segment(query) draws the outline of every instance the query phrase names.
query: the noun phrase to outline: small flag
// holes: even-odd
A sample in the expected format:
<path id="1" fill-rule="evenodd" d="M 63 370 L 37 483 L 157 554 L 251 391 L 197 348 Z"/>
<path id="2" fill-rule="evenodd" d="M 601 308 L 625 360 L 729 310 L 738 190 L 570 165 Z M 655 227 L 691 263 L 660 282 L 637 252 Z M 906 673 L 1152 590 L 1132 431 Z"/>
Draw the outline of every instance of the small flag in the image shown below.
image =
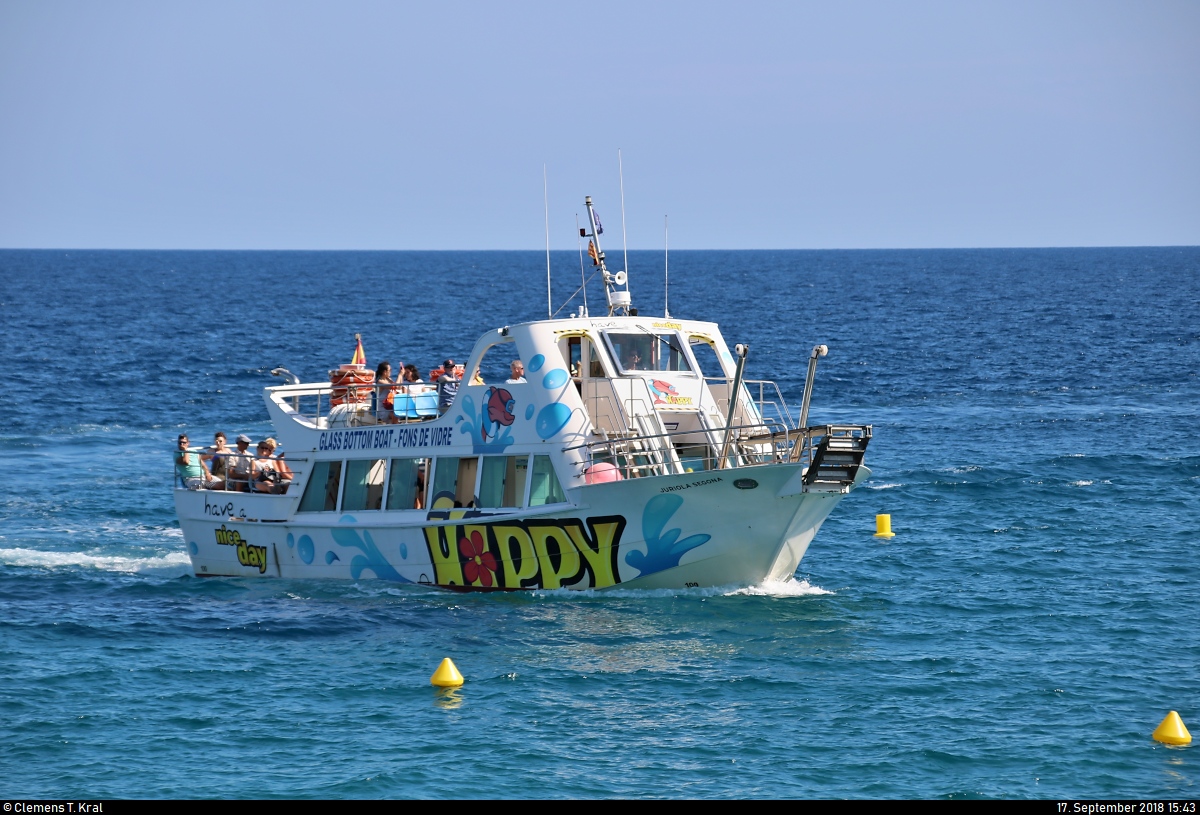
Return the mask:
<path id="1" fill-rule="evenodd" d="M 356 349 L 351 364 L 362 365 L 366 365 L 366 359 L 364 350 L 362 344 L 360 334 L 356 334 Z"/>
<path id="2" fill-rule="evenodd" d="M 596 235 L 600 235 L 603 234 L 603 229 L 600 218 L 597 212 L 593 208 L 592 215 L 594 219 L 596 230 Z"/>
<path id="3" fill-rule="evenodd" d="M 588 255 L 592 260 L 594 266 L 599 264 L 598 254 L 593 241 L 589 241 Z"/>

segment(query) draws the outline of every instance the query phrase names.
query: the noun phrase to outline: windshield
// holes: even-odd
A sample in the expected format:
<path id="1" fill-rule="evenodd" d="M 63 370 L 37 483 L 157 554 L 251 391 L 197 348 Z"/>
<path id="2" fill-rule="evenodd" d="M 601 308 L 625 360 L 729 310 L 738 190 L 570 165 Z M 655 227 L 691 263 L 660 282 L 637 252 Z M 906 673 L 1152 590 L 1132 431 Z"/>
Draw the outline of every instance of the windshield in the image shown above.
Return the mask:
<path id="1" fill-rule="evenodd" d="M 683 371 L 689 373 L 692 369 L 679 337 L 673 333 L 653 333 L 641 331 L 637 332 L 603 332 L 612 353 L 613 359 L 617 361 L 622 373 L 643 371 L 652 372 Z"/>

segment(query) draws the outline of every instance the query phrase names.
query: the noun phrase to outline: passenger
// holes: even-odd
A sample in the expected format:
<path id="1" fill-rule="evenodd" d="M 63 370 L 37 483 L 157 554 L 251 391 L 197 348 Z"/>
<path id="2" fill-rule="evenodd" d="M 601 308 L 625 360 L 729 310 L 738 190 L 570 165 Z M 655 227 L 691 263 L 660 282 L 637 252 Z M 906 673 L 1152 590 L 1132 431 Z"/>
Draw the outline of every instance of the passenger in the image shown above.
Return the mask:
<path id="1" fill-rule="evenodd" d="M 640 351 L 636 348 L 632 348 L 627 355 L 623 363 L 623 367 L 627 370 L 641 370 L 642 368 Z"/>
<path id="2" fill-rule="evenodd" d="M 253 462 L 255 490 L 261 492 L 276 494 L 285 493 L 293 477 L 292 471 L 282 459 L 273 455 L 278 443 L 273 439 L 265 439 L 257 445 L 257 455 Z"/>
<path id="3" fill-rule="evenodd" d="M 484 385 L 485 382 L 481 375 L 480 371 L 478 367 L 476 367 L 472 376 L 470 380 L 470 385 Z"/>
<path id="4" fill-rule="evenodd" d="M 376 385 L 372 391 L 372 399 L 371 412 L 379 423 L 393 423 L 397 421 L 394 412 L 394 402 L 396 387 L 391 378 L 391 364 L 387 361 L 382 361 L 376 369 Z"/>
<path id="5" fill-rule="evenodd" d="M 506 380 L 506 384 L 522 384 L 527 382 L 523 375 L 525 370 L 523 364 L 520 359 L 511 361 L 510 367 L 511 373 L 510 379 Z"/>
<path id="6" fill-rule="evenodd" d="M 461 380 L 457 375 L 455 360 L 447 358 L 443 364 L 444 373 L 437 379 L 438 403 L 439 412 L 443 414 L 450 408 L 457 394 Z"/>
<path id="7" fill-rule="evenodd" d="M 229 456 L 233 452 L 227 446 L 227 438 L 225 432 L 217 431 L 214 436 L 214 444 L 208 448 L 201 456 L 202 461 L 211 461 L 210 469 L 213 477 L 218 478 L 225 482 L 227 478 L 227 468 Z"/>
<path id="8" fill-rule="evenodd" d="M 418 370 L 415 364 L 410 364 L 403 365 L 402 380 L 405 386 L 416 384 L 423 384 L 423 380 L 420 378 Z"/>
<path id="9" fill-rule="evenodd" d="M 190 490 L 208 489 L 209 490 L 220 489 L 223 485 L 222 480 L 213 478 L 202 458 L 201 453 L 189 451 L 189 440 L 186 434 L 180 434 L 178 438 L 178 447 L 175 459 L 175 471 L 183 486 Z"/>
<path id="10" fill-rule="evenodd" d="M 249 449 L 252 440 L 245 434 L 240 434 L 236 439 L 236 449 L 229 457 L 226 471 L 227 489 L 238 491 L 250 491 L 250 481 L 253 457 Z"/>

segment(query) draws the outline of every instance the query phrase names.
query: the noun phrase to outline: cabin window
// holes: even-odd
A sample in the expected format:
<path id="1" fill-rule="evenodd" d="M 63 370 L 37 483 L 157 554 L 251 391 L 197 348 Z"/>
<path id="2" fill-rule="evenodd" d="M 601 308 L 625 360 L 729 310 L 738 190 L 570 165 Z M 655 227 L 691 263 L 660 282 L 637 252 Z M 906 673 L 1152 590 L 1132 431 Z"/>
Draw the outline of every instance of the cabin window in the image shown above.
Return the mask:
<path id="1" fill-rule="evenodd" d="M 639 372 L 690 372 L 692 369 L 678 335 L 674 333 L 626 332 L 603 332 L 612 353 L 620 368 L 622 373 Z"/>
<path id="2" fill-rule="evenodd" d="M 528 456 L 487 456 L 483 458 L 479 490 L 479 506 L 483 508 L 504 508 L 521 506 L 523 501 L 528 471 Z"/>
<path id="3" fill-rule="evenodd" d="M 538 506 L 565 502 L 566 498 L 549 456 L 535 456 L 532 473 L 529 506 Z"/>
<path id="4" fill-rule="evenodd" d="M 506 338 L 484 349 L 475 369 L 469 373 L 478 373 L 479 379 L 469 378 L 465 380 L 465 384 L 479 384 L 481 378 L 483 384 L 492 385 L 505 384 L 511 376 L 511 363 L 519 358 L 516 343 L 510 338 Z"/>
<path id="5" fill-rule="evenodd" d="M 386 473 L 385 459 L 376 460 L 351 460 L 346 463 L 346 478 L 342 500 L 342 511 L 346 512 L 381 509 L 382 505 L 385 471 Z"/>
<path id="6" fill-rule="evenodd" d="M 441 457 L 436 460 L 433 487 L 433 499 L 445 495 L 453 496 L 455 506 L 464 507 L 475 505 L 475 490 L 478 467 L 478 457 L 459 458 L 453 457 Z"/>
<path id="7" fill-rule="evenodd" d="M 404 458 L 391 460 L 391 471 L 388 483 L 386 509 L 391 510 L 419 509 L 424 508 L 424 496 L 425 474 L 427 470 L 427 459 Z"/>
<path id="8" fill-rule="evenodd" d="M 726 379 L 726 374 L 718 356 L 715 346 L 708 338 L 693 336 L 690 340 L 690 349 L 703 377 Z"/>
<path id="9" fill-rule="evenodd" d="M 604 378 L 606 374 L 594 341 L 588 340 L 589 358 L 589 376 L 596 378 Z"/>
<path id="10" fill-rule="evenodd" d="M 578 336 L 573 337 L 569 337 L 567 341 L 567 357 L 568 369 L 572 378 L 579 378 L 581 375 L 582 353 L 581 344 L 582 338 Z"/>
<path id="11" fill-rule="evenodd" d="M 342 466 L 342 461 L 319 461 L 314 464 L 298 512 L 309 512 L 332 511 L 336 510 Z"/>

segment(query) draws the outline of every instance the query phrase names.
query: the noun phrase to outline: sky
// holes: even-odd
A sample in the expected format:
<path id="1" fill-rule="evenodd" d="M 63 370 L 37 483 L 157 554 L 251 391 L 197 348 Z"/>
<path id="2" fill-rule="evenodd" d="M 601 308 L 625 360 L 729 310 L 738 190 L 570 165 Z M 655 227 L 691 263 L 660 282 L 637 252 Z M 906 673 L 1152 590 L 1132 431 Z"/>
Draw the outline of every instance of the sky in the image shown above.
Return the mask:
<path id="1" fill-rule="evenodd" d="M 662 249 L 667 215 L 672 249 L 1200 245 L 1200 2 L 1140 2 L 742 2 L 473 3 L 361 2 L 89 2 L 0 0 L 0 248 L 314 249 L 542 249 L 547 191 L 552 248 L 576 250 L 575 217 L 590 194 L 603 217 L 610 255 L 621 236 L 621 162 L 629 248 Z"/>

